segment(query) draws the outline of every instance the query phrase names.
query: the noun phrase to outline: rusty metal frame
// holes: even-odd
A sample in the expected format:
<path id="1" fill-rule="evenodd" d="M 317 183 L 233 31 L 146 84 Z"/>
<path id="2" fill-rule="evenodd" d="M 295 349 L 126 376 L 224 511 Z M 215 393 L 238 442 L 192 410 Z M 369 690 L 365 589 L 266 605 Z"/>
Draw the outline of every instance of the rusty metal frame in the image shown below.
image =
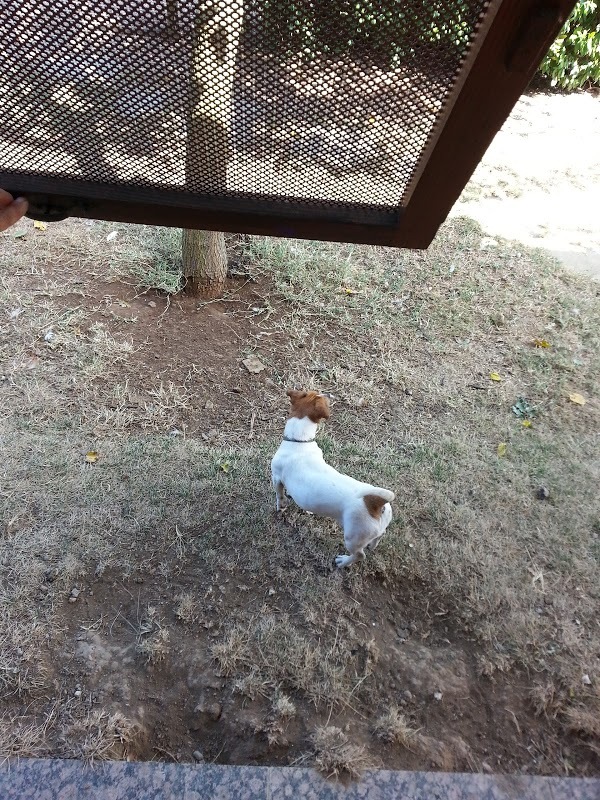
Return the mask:
<path id="1" fill-rule="evenodd" d="M 182 193 L 80 182 L 65 179 L 0 172 L 0 185 L 15 195 L 26 195 L 30 204 L 29 217 L 52 221 L 70 216 L 180 227 L 417 248 L 428 246 L 496 134 L 531 79 L 543 56 L 569 15 L 576 0 L 492 0 L 473 49 L 464 63 L 453 93 L 434 131 L 401 206 L 389 208 L 342 205 L 315 210 L 309 201 L 284 202 L 258 197 L 227 199 L 193 196 L 187 198 Z"/>

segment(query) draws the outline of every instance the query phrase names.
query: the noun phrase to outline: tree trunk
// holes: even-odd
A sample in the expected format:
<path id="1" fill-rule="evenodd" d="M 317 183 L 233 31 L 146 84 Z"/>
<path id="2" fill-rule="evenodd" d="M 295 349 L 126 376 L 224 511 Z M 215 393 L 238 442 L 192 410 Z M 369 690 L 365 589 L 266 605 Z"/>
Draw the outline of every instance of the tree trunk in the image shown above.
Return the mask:
<path id="1" fill-rule="evenodd" d="M 219 232 L 192 230 L 184 230 L 182 238 L 182 257 L 187 290 L 190 294 L 213 298 L 222 293 L 227 271 L 227 255 L 224 234 Z"/>
<path id="2" fill-rule="evenodd" d="M 199 3 L 194 29 L 186 155 L 186 178 L 188 190 L 203 194 L 221 194 L 227 189 L 227 166 L 230 155 L 230 135 L 233 106 L 233 87 L 238 46 L 243 18 L 243 0 L 230 0 L 220 7 L 211 0 Z M 184 230 L 182 241 L 183 272 L 190 292 L 213 297 L 221 293 L 226 278 L 227 262 L 224 233 Z"/>

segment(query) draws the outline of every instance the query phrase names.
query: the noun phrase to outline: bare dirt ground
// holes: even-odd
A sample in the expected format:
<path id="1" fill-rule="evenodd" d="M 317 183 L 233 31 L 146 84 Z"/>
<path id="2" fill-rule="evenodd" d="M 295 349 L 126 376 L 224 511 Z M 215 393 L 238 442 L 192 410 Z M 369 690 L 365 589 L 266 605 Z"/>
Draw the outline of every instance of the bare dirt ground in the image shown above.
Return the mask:
<path id="1" fill-rule="evenodd" d="M 314 763 L 328 774 L 358 774 L 362 766 L 589 775 L 600 775 L 599 388 L 600 293 L 595 282 L 566 272 L 544 253 L 504 239 L 467 219 L 453 219 L 426 253 L 264 239 L 231 240 L 232 272 L 224 298 L 207 304 L 178 293 L 178 232 L 73 220 L 37 230 L 29 220 L 0 237 L 1 515 L 0 542 L 0 750 L 2 754 L 266 764 Z M 331 565 L 343 542 L 336 526 L 293 509 L 277 519 L 269 479 L 269 461 L 279 442 L 286 416 L 286 386 L 317 386 L 336 395 L 333 417 L 318 438 L 329 461 L 345 471 L 396 490 L 395 520 L 379 549 L 358 569 L 336 572 Z M 253 354 L 265 368 L 251 374 L 242 361 Z"/>

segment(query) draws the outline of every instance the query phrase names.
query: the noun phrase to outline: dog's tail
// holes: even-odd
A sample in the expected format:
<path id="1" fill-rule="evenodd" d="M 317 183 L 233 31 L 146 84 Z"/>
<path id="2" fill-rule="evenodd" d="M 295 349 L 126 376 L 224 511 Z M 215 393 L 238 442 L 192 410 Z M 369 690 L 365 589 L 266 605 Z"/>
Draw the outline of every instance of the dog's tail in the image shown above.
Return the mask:
<path id="1" fill-rule="evenodd" d="M 395 495 L 392 491 L 379 487 L 375 487 L 363 496 L 363 501 L 370 516 L 379 519 L 385 504 L 394 500 Z"/>

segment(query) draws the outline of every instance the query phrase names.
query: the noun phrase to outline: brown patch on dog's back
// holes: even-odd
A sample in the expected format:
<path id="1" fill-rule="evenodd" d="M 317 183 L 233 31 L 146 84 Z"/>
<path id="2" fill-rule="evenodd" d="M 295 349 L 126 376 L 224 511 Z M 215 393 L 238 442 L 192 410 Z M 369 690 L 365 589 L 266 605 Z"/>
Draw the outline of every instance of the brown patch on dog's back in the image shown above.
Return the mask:
<path id="1" fill-rule="evenodd" d="M 363 499 L 369 515 L 376 519 L 380 519 L 381 517 L 383 507 L 388 501 L 379 496 L 371 494 L 366 494 Z"/>
<path id="2" fill-rule="evenodd" d="M 302 419 L 307 416 L 312 422 L 317 423 L 324 419 L 329 419 L 330 415 L 330 408 L 328 399 L 324 396 L 314 391 L 308 391 L 288 390 L 287 393 L 290 398 L 292 406 L 292 416 Z"/>

